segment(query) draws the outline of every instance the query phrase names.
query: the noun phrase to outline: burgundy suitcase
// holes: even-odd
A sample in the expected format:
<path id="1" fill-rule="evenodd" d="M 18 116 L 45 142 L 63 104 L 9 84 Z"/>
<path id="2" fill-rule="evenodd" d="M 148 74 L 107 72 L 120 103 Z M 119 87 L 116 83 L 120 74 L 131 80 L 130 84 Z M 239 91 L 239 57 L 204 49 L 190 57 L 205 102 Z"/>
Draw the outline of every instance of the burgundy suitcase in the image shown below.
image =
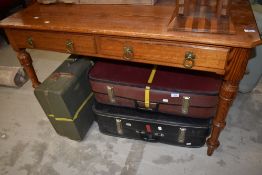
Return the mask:
<path id="1" fill-rule="evenodd" d="M 166 113 L 193 117 L 196 118 L 210 118 L 214 116 L 218 100 L 218 95 L 222 80 L 217 76 L 208 76 L 204 73 L 194 72 L 190 73 L 181 69 L 177 69 L 164 67 L 148 65 L 113 62 L 97 62 L 90 72 L 89 77 L 92 89 L 95 94 L 95 99 L 100 103 L 141 109 L 161 112 Z"/>

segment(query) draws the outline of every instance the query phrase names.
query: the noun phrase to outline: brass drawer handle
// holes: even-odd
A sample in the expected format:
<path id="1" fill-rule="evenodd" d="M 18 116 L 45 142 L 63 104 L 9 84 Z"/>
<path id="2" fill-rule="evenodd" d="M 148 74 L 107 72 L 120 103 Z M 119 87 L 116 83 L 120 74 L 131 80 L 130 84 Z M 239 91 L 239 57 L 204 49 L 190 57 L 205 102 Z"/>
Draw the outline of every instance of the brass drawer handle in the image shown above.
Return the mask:
<path id="1" fill-rule="evenodd" d="M 132 47 L 131 46 L 127 46 L 123 48 L 124 54 L 123 53 L 123 57 L 125 60 L 129 60 L 133 59 L 134 56 L 134 52 Z"/>
<path id="2" fill-rule="evenodd" d="M 66 48 L 68 53 L 73 53 L 74 51 L 74 44 L 72 40 L 66 40 L 66 44 L 65 42 L 66 46 Z"/>
<path id="3" fill-rule="evenodd" d="M 195 64 L 195 57 L 196 57 L 194 53 L 189 51 L 188 50 L 185 54 L 185 58 L 183 64 L 185 68 L 191 69 Z"/>
<path id="4" fill-rule="evenodd" d="M 27 40 L 27 42 L 30 47 L 30 48 L 34 48 L 34 44 L 32 36 L 31 38 L 30 36 Z"/>

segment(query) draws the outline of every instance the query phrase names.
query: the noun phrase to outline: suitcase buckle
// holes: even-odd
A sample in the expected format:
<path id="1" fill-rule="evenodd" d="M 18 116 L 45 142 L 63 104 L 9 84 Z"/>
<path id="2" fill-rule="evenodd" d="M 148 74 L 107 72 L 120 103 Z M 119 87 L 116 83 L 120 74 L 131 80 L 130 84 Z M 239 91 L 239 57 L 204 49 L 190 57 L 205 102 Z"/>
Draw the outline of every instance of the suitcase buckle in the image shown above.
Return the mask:
<path id="1" fill-rule="evenodd" d="M 107 92 L 110 103 L 115 103 L 116 102 L 115 97 L 114 90 L 112 86 L 107 86 L 106 89 L 107 87 Z"/>
<path id="2" fill-rule="evenodd" d="M 122 135 L 123 133 L 122 123 L 121 119 L 116 119 L 116 125 L 118 134 Z"/>
<path id="3" fill-rule="evenodd" d="M 185 142 L 186 130 L 188 129 L 184 128 L 179 128 L 178 138 L 178 142 L 180 143 L 184 143 Z"/>
<path id="4" fill-rule="evenodd" d="M 180 111 L 184 114 L 188 114 L 189 107 L 190 103 L 190 97 L 186 96 L 184 96 L 182 100 L 182 111 Z"/>

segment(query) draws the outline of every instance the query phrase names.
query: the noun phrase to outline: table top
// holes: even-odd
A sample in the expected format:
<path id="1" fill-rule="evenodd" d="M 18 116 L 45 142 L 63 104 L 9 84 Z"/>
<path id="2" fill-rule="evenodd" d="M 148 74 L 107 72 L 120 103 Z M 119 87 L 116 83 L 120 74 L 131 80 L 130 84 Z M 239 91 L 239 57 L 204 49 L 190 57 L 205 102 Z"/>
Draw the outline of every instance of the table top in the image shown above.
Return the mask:
<path id="1" fill-rule="evenodd" d="M 231 11 L 231 19 L 235 26 L 236 33 L 232 34 L 217 34 L 190 32 L 172 31 L 168 30 L 168 25 L 175 9 L 175 1 L 171 0 L 159 0 L 155 6 L 137 5 L 88 5 L 60 4 L 44 5 L 36 3 L 21 11 L 1 21 L 0 26 L 6 28 L 29 29 L 36 30 L 57 31 L 109 35 L 135 37 L 140 38 L 157 39 L 173 41 L 181 41 L 200 44 L 207 44 L 223 46 L 231 46 L 236 47 L 251 48 L 261 43 L 260 37 L 250 4 L 248 0 L 232 0 Z"/>

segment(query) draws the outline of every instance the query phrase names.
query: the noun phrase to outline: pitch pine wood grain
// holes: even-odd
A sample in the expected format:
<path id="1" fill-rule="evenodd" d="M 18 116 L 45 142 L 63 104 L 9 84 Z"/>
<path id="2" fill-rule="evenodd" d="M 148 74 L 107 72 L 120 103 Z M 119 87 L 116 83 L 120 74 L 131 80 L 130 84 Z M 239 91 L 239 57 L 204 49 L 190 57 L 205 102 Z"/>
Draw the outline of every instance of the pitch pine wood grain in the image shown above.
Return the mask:
<path id="1" fill-rule="evenodd" d="M 14 43 L 15 43 L 16 47 L 21 48 L 33 48 L 45 50 L 51 50 L 61 52 L 70 52 L 67 47 L 66 44 L 67 40 L 72 42 L 72 46 L 73 48 L 72 53 L 85 54 L 92 54 L 96 53 L 95 43 L 94 38 L 94 36 L 90 35 L 83 35 L 74 33 L 70 33 L 48 32 L 41 31 L 23 30 L 17 30 L 11 29 L 8 31 L 8 35 L 11 35 Z M 29 45 L 28 40 L 31 37 L 33 46 Z"/>
<path id="2" fill-rule="evenodd" d="M 192 69 L 201 70 L 206 70 L 208 69 L 218 73 L 224 72 L 225 64 L 229 50 L 229 48 L 221 47 L 212 47 L 197 45 L 192 45 L 184 43 L 164 42 L 155 41 L 149 40 L 138 40 L 122 38 L 108 37 L 99 37 L 97 44 L 98 48 L 98 53 L 103 55 L 106 57 L 115 56 L 121 59 L 123 56 L 123 47 L 132 47 L 134 53 L 134 57 L 131 61 L 140 60 L 147 60 L 153 63 L 156 62 L 161 62 L 169 64 L 171 66 L 180 67 L 184 67 L 183 62 L 185 57 L 185 53 L 189 51 L 193 52 L 196 56 L 195 61 L 195 65 Z"/>
<path id="3" fill-rule="evenodd" d="M 232 0 L 231 11 L 232 16 L 231 19 L 234 24 L 236 32 L 232 35 L 202 33 L 190 32 L 168 31 L 168 24 L 175 8 L 175 1 L 171 0 L 160 0 L 153 6 L 133 5 L 114 5 L 113 9 L 111 5 L 87 5 L 81 4 L 73 5 L 67 4 L 45 5 L 36 3 L 28 8 L 1 21 L 0 26 L 7 28 L 14 28 L 40 30 L 57 31 L 95 34 L 99 34 L 134 37 L 159 39 L 175 41 L 179 41 L 197 43 L 217 45 L 251 48 L 261 43 L 260 38 L 256 24 L 249 2 L 246 0 Z M 245 32 L 244 29 L 253 30 L 255 32 Z"/>
<path id="4" fill-rule="evenodd" d="M 27 52 L 23 49 L 21 49 L 21 50 L 17 52 L 17 57 L 20 62 L 20 63 L 24 68 L 27 74 L 31 80 L 34 88 L 35 88 L 41 83 L 38 80 L 38 79 L 33 66 L 32 63 L 32 59 L 29 53 Z"/>
<path id="5" fill-rule="evenodd" d="M 240 80 L 241 80 L 245 72 L 247 63 L 250 56 L 251 50 L 249 49 L 239 48 L 235 48 L 231 50 L 227 63 L 224 81 L 220 90 L 219 97 L 218 108 L 214 119 L 213 120 L 213 126 L 211 134 L 211 136 L 207 141 L 208 148 L 207 153 L 208 155 L 212 155 L 214 151 L 219 145 L 220 144 L 218 140 L 220 133 L 222 130 L 226 125 L 226 121 L 227 114 L 237 93 Z"/>

